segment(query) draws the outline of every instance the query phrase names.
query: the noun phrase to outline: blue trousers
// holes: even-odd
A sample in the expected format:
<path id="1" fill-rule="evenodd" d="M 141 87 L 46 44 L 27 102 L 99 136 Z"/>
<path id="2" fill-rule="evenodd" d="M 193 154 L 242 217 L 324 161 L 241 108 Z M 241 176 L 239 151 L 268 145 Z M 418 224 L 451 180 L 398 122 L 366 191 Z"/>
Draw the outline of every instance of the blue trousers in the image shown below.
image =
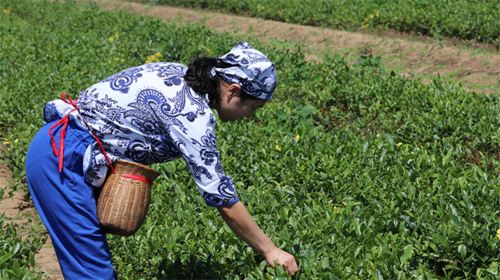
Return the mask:
<path id="1" fill-rule="evenodd" d="M 42 127 L 30 144 L 26 158 L 26 174 L 30 193 L 34 204 L 51 238 L 63 274 L 65 279 L 116 279 L 116 272 L 112 266 L 110 253 L 105 234 L 101 231 L 96 212 L 96 189 L 84 181 L 83 170 L 83 158 L 86 148 L 93 140 L 89 132 L 78 125 L 74 120 L 70 120 L 64 142 L 64 163 L 62 172 L 58 172 L 58 159 L 52 151 L 48 129 L 54 123 L 49 123 Z M 55 131 L 54 135 L 58 148 L 60 128 Z"/>

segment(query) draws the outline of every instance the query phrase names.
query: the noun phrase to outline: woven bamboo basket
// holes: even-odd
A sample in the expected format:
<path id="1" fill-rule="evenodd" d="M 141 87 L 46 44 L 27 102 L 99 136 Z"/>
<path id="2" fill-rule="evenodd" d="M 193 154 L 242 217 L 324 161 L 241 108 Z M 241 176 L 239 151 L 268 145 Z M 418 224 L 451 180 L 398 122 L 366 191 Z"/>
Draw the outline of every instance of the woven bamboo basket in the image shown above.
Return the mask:
<path id="1" fill-rule="evenodd" d="M 105 233 L 127 236 L 134 234 L 140 227 L 143 223 L 149 207 L 151 199 L 151 186 L 153 182 L 159 175 L 156 171 L 149 167 L 144 165 L 128 161 L 118 160 L 115 164 L 115 172 L 109 175 L 99 195 L 97 205 L 97 214 L 102 228 Z"/>

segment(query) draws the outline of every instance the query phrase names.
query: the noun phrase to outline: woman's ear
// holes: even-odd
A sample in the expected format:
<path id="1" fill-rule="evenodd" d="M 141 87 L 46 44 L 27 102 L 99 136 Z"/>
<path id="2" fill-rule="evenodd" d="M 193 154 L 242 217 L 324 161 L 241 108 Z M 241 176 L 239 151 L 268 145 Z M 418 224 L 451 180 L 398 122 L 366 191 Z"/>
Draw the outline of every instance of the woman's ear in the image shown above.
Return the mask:
<path id="1" fill-rule="evenodd" d="M 228 91 L 232 96 L 239 95 L 241 91 L 241 86 L 239 84 L 235 83 L 228 85 Z"/>
<path id="2" fill-rule="evenodd" d="M 241 91 L 241 87 L 239 84 L 235 83 L 231 84 L 227 87 L 227 93 L 226 91 L 227 97 L 227 102 L 229 102 L 232 98 L 236 96 L 240 96 Z"/>

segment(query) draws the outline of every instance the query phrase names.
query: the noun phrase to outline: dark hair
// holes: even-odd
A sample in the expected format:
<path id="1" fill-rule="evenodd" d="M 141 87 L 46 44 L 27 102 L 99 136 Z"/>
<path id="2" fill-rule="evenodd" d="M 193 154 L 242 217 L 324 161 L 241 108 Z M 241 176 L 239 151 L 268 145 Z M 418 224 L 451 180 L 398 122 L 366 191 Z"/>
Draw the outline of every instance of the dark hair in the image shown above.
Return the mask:
<path id="1" fill-rule="evenodd" d="M 229 64 L 225 63 L 220 60 L 216 58 L 210 57 L 201 57 L 192 61 L 188 66 L 187 72 L 184 76 L 184 79 L 189 86 L 198 94 L 208 94 L 210 108 L 219 102 L 218 86 L 219 88 L 219 78 L 212 76 L 211 71 L 213 67 L 225 68 L 230 66 Z"/>
<path id="2" fill-rule="evenodd" d="M 220 81 L 220 78 L 216 76 L 212 76 L 211 71 L 213 67 L 222 68 L 232 67 L 232 65 L 224 62 L 217 58 L 209 57 L 199 57 L 191 62 L 188 66 L 184 79 L 189 86 L 197 93 L 200 95 L 204 94 L 208 94 L 209 102 L 209 106 L 212 107 L 219 103 L 219 98 L 218 89 Z M 249 95 L 242 91 L 242 99 L 257 99 L 259 98 Z"/>

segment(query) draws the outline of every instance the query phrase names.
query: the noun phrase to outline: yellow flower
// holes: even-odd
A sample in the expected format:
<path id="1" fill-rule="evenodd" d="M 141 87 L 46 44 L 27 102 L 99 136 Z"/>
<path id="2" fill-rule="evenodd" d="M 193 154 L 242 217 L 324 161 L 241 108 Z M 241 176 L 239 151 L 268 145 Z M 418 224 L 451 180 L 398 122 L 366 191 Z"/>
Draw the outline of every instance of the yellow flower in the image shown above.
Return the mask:
<path id="1" fill-rule="evenodd" d="M 275 150 L 280 151 L 282 150 L 280 145 L 275 145 Z"/>
<path id="2" fill-rule="evenodd" d="M 163 60 L 163 56 L 161 52 L 156 52 L 155 54 L 148 56 L 146 62 L 144 63 L 161 62 Z"/>
<path id="3" fill-rule="evenodd" d="M 498 229 L 497 230 L 496 235 L 499 240 L 500 240 L 500 228 Z"/>
<path id="4" fill-rule="evenodd" d="M 336 214 L 340 214 L 342 211 L 342 209 L 338 207 L 335 206 L 333 209 L 333 212 Z"/>
<path id="5" fill-rule="evenodd" d="M 301 138 L 299 134 L 296 134 L 294 138 L 295 142 L 298 142 Z"/>
<path id="6" fill-rule="evenodd" d="M 7 8 L 3 10 L 3 13 L 6 15 L 10 15 L 12 12 L 11 8 Z"/>
<path id="7" fill-rule="evenodd" d="M 403 143 L 400 142 L 396 144 L 396 147 L 399 148 Z"/>
<path id="8" fill-rule="evenodd" d="M 116 32 L 112 34 L 108 39 L 109 42 L 112 42 L 119 39 L 119 35 L 120 36 L 118 32 Z"/>
<path id="9" fill-rule="evenodd" d="M 379 13 L 377 10 L 375 13 L 371 14 L 368 15 L 364 20 L 361 27 L 363 29 L 365 29 L 371 26 L 375 18 L 379 17 Z"/>

